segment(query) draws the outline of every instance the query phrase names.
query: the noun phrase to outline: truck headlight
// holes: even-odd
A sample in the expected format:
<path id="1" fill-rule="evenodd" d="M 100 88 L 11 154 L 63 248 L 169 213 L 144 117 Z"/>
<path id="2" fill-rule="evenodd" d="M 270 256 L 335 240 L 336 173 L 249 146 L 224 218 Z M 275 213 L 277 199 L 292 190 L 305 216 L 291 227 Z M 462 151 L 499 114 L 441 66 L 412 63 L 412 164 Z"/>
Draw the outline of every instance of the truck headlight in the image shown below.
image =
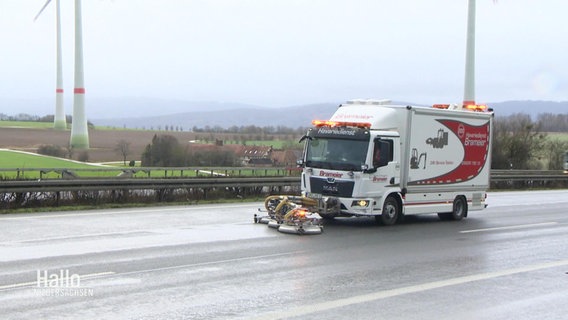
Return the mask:
<path id="1" fill-rule="evenodd" d="M 370 203 L 370 201 L 366 200 L 357 200 L 353 201 L 351 206 L 354 207 L 368 207 Z"/>

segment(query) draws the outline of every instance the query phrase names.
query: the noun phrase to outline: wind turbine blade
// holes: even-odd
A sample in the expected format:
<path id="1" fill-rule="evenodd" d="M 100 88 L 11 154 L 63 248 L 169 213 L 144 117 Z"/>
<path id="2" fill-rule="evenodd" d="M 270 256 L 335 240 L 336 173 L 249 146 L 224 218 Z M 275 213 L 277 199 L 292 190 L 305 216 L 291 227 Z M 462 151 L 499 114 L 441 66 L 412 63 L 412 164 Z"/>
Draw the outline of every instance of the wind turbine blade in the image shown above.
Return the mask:
<path id="1" fill-rule="evenodd" d="M 35 22 L 37 19 L 48 5 L 51 1 L 52 0 L 47 0 L 43 7 L 41 9 L 35 17 L 34 20 Z"/>

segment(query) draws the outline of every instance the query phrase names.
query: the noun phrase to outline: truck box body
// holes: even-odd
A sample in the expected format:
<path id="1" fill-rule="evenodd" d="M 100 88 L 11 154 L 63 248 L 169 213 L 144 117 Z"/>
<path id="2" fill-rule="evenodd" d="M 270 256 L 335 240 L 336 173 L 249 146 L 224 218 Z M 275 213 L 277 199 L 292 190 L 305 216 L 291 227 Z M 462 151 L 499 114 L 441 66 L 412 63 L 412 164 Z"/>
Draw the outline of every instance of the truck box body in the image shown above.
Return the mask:
<path id="1" fill-rule="evenodd" d="M 478 210 L 485 208 L 486 191 L 489 187 L 491 138 L 493 113 L 405 106 L 385 105 L 375 101 L 356 101 L 341 105 L 328 121 L 319 123 L 307 133 L 303 160 L 302 187 L 306 196 L 320 199 L 322 203 L 320 212 L 321 216 L 356 215 L 382 215 L 385 199 L 390 197 L 398 202 L 400 214 L 445 213 L 454 211 L 456 201 L 463 199 L 467 209 Z"/>

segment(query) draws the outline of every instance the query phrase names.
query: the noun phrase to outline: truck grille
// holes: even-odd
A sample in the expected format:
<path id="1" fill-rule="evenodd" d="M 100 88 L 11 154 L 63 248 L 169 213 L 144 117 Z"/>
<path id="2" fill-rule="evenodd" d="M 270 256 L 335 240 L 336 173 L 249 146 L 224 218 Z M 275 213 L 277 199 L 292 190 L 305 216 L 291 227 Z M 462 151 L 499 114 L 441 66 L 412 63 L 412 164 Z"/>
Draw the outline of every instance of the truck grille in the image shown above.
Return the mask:
<path id="1" fill-rule="evenodd" d="M 310 192 L 329 196 L 342 197 L 352 197 L 354 186 L 354 181 L 343 181 L 333 180 L 318 178 L 311 177 L 310 180 L 311 191 Z"/>

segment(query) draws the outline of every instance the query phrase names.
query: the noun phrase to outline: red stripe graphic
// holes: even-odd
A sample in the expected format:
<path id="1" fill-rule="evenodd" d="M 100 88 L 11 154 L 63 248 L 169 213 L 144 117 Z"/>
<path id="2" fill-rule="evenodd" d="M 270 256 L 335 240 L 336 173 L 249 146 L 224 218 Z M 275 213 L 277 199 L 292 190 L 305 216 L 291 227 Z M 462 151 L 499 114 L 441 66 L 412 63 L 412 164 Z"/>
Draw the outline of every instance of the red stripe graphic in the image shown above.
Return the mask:
<path id="1" fill-rule="evenodd" d="M 56 93 L 62 93 L 65 91 L 62 89 L 58 89 L 60 88 L 56 89 Z"/>
<path id="2" fill-rule="evenodd" d="M 490 130 L 490 124 L 488 122 L 480 126 L 474 126 L 460 121 L 450 120 L 436 120 L 452 131 L 461 143 L 464 149 L 464 156 L 458 167 L 451 171 L 436 177 L 426 179 L 413 182 L 408 184 L 446 184 L 457 183 L 467 181 L 476 177 L 486 165 L 489 148 Z"/>
<path id="3" fill-rule="evenodd" d="M 448 204 L 452 204 L 452 201 L 433 201 L 431 202 L 407 202 L 404 204 L 405 206 L 420 205 L 431 205 Z M 468 204 L 472 204 L 474 202 L 471 200 L 467 200 Z"/>
<path id="4" fill-rule="evenodd" d="M 75 88 L 74 90 L 74 94 L 85 94 L 85 88 Z"/>
<path id="5" fill-rule="evenodd" d="M 445 201 L 432 201 L 430 202 L 407 202 L 406 201 L 405 206 L 420 205 L 434 205 L 445 204 L 449 204 L 453 202 Z"/>

